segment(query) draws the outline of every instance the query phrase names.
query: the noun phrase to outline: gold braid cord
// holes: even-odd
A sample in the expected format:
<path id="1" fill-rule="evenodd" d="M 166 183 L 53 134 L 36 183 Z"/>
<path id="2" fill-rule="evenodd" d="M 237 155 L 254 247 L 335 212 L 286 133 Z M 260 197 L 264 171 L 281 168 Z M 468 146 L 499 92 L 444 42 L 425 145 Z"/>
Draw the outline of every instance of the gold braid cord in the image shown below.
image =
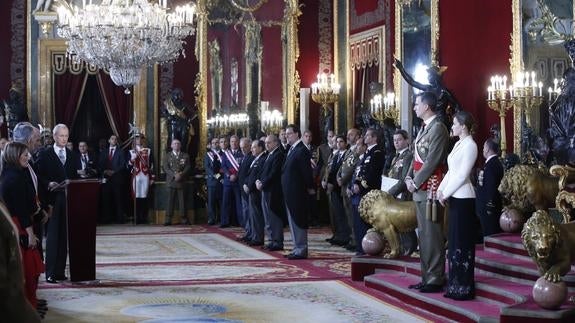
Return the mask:
<path id="1" fill-rule="evenodd" d="M 260 0 L 256 5 L 252 6 L 245 6 L 237 3 L 236 0 L 230 0 L 229 2 L 236 8 L 242 11 L 251 13 L 256 11 L 262 7 L 266 2 L 267 4 L 267 0 Z"/>

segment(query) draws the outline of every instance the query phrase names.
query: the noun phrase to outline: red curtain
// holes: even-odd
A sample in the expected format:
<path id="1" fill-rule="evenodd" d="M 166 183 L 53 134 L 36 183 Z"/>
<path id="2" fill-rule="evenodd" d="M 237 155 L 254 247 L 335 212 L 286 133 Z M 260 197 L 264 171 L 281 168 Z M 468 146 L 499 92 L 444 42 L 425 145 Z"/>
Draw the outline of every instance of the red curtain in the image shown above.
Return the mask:
<path id="1" fill-rule="evenodd" d="M 125 95 L 123 87 L 116 86 L 111 79 L 109 75 L 101 71 L 99 71 L 97 75 L 98 86 L 104 103 L 105 110 L 115 135 L 117 135 L 120 141 L 124 141 L 128 139 L 129 126 L 130 118 L 132 114 L 132 95 Z"/>
<path id="2" fill-rule="evenodd" d="M 56 124 L 62 123 L 71 128 L 74 122 L 84 91 L 87 78 L 87 73 L 83 72 L 79 74 L 73 74 L 69 72 L 66 72 L 60 75 L 54 75 L 54 109 Z"/>

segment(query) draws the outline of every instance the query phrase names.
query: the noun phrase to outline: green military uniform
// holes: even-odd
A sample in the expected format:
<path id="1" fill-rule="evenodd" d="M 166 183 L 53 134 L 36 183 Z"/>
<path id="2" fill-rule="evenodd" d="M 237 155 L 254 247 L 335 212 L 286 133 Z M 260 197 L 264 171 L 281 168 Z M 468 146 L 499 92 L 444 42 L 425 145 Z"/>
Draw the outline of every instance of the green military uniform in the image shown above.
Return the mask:
<path id="1" fill-rule="evenodd" d="M 357 165 L 359 158 L 356 151 L 356 147 L 354 146 L 347 150 L 343 156 L 343 162 L 337 173 L 337 178 L 341 180 L 342 185 L 341 190 L 345 212 L 347 217 L 348 223 L 352 231 L 351 236 L 350 245 L 356 245 L 354 232 L 352 207 L 350 198 L 347 194 L 347 190 L 351 183 L 353 173 Z"/>
<path id="2" fill-rule="evenodd" d="M 444 208 L 436 201 L 427 201 L 431 192 L 425 189 L 430 179 L 444 163 L 448 154 L 449 144 L 449 134 L 446 127 L 439 118 L 435 117 L 420 131 L 415 141 L 414 163 L 410 170 L 415 185 L 417 189 L 413 194 L 413 199 L 416 204 L 420 247 L 422 280 L 423 284 L 443 285 L 445 281 L 445 239 L 443 227 Z M 414 166 L 419 162 L 424 163 L 418 170 L 414 170 Z M 436 215 L 435 222 L 430 215 L 432 209 Z M 427 207 L 431 203 L 433 207 Z"/>
<path id="3" fill-rule="evenodd" d="M 185 201 L 184 186 L 186 177 L 191 170 L 189 154 L 183 152 L 175 153 L 171 151 L 164 156 L 163 167 L 166 174 L 166 182 L 169 193 L 167 210 L 165 224 L 170 224 L 172 219 L 176 194 L 178 197 L 181 213 L 181 220 L 185 222 L 189 222 L 187 218 L 187 210 Z M 179 181 L 175 179 L 175 173 L 183 173 Z M 193 218 L 191 222 L 193 223 Z"/>
<path id="4" fill-rule="evenodd" d="M 401 200 L 406 201 L 411 200 L 411 193 L 408 191 L 404 180 L 407 175 L 412 163 L 413 159 L 413 154 L 407 147 L 405 150 L 394 157 L 391 163 L 391 167 L 388 174 L 388 177 L 399 180 L 399 182 L 390 188 L 388 192 L 391 195 L 395 197 L 401 193 Z"/>

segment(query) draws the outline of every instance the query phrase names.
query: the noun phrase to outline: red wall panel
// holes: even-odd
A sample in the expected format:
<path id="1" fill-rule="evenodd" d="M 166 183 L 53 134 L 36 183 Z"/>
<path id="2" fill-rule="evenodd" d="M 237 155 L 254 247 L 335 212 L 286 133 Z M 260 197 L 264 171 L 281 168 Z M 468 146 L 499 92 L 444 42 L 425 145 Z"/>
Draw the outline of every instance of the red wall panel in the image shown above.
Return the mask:
<path id="1" fill-rule="evenodd" d="M 486 101 L 487 88 L 491 74 L 509 74 L 509 64 L 510 52 L 509 47 L 511 43 L 510 36 L 512 32 L 512 14 L 511 1 L 491 0 L 474 1 L 442 0 L 439 4 L 440 21 L 439 64 L 450 68 L 444 74 L 445 85 L 452 91 L 464 109 L 472 113 L 477 121 L 478 127 L 475 139 L 481 149 L 483 142 L 488 136 L 490 126 L 495 123 L 499 123 L 498 114 L 488 108 Z M 512 112 L 509 110 L 507 120 L 507 135 L 508 151 L 512 150 Z"/>
<path id="2" fill-rule="evenodd" d="M 0 33 L 0 50 L 0 98 L 7 98 L 9 90 L 11 86 L 11 82 L 10 65 L 12 52 L 10 44 L 11 40 L 11 15 L 12 1 L 5 0 L 0 3 L 0 30 L 3 30 Z"/>

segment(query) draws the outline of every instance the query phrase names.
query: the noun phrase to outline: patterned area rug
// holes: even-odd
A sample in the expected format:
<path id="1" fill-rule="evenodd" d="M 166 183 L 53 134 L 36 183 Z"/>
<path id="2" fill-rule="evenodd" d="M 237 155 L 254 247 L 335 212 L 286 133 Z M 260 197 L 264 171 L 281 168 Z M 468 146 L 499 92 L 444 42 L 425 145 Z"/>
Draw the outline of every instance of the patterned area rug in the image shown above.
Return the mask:
<path id="1" fill-rule="evenodd" d="M 100 235 L 97 238 L 96 264 L 123 263 L 144 263 L 196 261 L 231 260 L 274 259 L 267 254 L 214 233 L 199 233 L 197 234 L 150 234 L 125 236 L 127 235 Z"/>
<path id="2" fill-rule="evenodd" d="M 64 288 L 41 290 L 38 295 L 49 300 L 49 310 L 44 322 L 331 322 L 418 322 L 422 319 L 362 293 L 342 283 L 331 281 L 317 282 L 237 284 L 215 285 L 115 288 Z"/>

